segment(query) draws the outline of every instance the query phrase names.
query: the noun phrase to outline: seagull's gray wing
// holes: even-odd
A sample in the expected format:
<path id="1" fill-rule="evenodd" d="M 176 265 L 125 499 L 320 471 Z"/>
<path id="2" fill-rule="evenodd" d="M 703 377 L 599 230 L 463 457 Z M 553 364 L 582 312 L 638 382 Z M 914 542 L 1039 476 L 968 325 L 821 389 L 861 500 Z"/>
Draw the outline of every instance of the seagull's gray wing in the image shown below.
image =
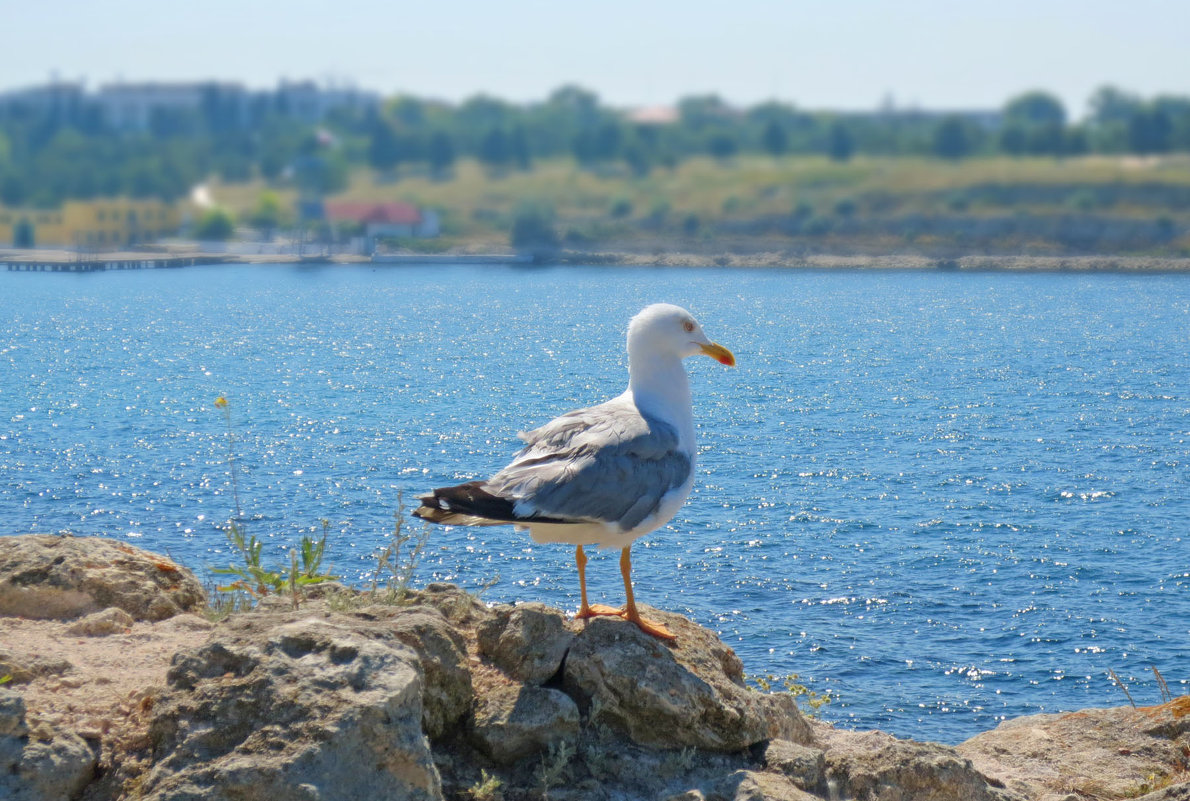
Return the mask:
<path id="1" fill-rule="evenodd" d="M 533 431 L 521 435 L 527 444 L 514 461 L 486 482 L 483 489 L 514 501 L 519 516 L 539 515 L 574 522 L 608 522 L 628 531 L 655 512 L 665 495 L 687 483 L 693 467 L 690 457 L 679 450 L 678 432 L 669 424 L 642 415 L 633 404 L 617 399 L 601 405 L 568 413 Z"/>

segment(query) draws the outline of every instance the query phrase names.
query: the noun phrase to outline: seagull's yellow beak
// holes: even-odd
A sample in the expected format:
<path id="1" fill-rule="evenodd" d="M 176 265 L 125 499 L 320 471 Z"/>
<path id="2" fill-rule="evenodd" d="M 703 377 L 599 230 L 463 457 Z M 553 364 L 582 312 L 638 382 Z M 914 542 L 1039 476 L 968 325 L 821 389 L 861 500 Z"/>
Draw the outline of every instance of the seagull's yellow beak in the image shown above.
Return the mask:
<path id="1" fill-rule="evenodd" d="M 711 343 L 699 346 L 701 353 L 710 357 L 727 366 L 735 366 L 736 363 L 735 358 L 731 351 L 717 343 Z"/>

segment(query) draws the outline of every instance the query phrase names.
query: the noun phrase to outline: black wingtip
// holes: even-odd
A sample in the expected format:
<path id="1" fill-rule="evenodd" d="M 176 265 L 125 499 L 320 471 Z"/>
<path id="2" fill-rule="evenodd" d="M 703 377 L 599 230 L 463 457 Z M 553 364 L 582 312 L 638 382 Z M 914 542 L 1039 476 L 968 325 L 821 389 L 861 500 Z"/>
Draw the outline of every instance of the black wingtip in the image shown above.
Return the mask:
<path id="1" fill-rule="evenodd" d="M 514 501 L 494 494 L 484 489 L 482 481 L 474 481 L 454 486 L 439 488 L 418 498 L 422 504 L 412 512 L 417 517 L 434 523 L 474 525 L 490 525 L 510 523 L 537 522 L 564 523 L 568 521 L 537 515 L 524 517 L 517 514 Z"/>
<path id="2" fill-rule="evenodd" d="M 422 504 L 412 512 L 417 517 L 433 522 L 446 524 L 462 522 L 474 524 L 480 521 L 493 523 L 512 522 L 517 521 L 512 501 L 492 494 L 484 489 L 480 480 L 454 486 L 438 488 L 418 499 Z"/>

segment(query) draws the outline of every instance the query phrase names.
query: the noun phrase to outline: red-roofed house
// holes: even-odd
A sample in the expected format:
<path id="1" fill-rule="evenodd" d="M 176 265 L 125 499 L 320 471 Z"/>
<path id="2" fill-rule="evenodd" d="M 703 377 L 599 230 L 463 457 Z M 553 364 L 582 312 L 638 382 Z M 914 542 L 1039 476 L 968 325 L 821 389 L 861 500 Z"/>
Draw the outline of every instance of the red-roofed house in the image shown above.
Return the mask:
<path id="1" fill-rule="evenodd" d="M 437 214 L 431 210 L 421 210 L 411 204 L 398 202 L 375 202 L 327 201 L 324 205 L 325 219 L 332 224 L 355 223 L 363 226 L 365 236 L 371 239 L 378 237 L 433 237 L 439 234 L 439 223 Z"/>

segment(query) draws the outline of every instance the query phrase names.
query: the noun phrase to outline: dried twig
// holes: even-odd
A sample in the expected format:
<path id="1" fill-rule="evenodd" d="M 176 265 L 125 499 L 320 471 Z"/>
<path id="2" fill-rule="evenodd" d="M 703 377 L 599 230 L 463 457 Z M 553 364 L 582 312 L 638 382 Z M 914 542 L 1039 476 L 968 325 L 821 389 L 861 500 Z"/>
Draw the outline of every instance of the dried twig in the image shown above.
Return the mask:
<path id="1" fill-rule="evenodd" d="M 1135 708 L 1136 704 L 1124 683 L 1118 676 L 1113 669 L 1109 668 L 1109 675 L 1120 688 L 1123 691 L 1132 707 Z"/>
<path id="2" fill-rule="evenodd" d="M 1151 668 L 1157 680 L 1162 697 L 1162 702 L 1166 703 L 1173 700 L 1172 694 L 1165 680 L 1155 665 L 1151 665 Z"/>

